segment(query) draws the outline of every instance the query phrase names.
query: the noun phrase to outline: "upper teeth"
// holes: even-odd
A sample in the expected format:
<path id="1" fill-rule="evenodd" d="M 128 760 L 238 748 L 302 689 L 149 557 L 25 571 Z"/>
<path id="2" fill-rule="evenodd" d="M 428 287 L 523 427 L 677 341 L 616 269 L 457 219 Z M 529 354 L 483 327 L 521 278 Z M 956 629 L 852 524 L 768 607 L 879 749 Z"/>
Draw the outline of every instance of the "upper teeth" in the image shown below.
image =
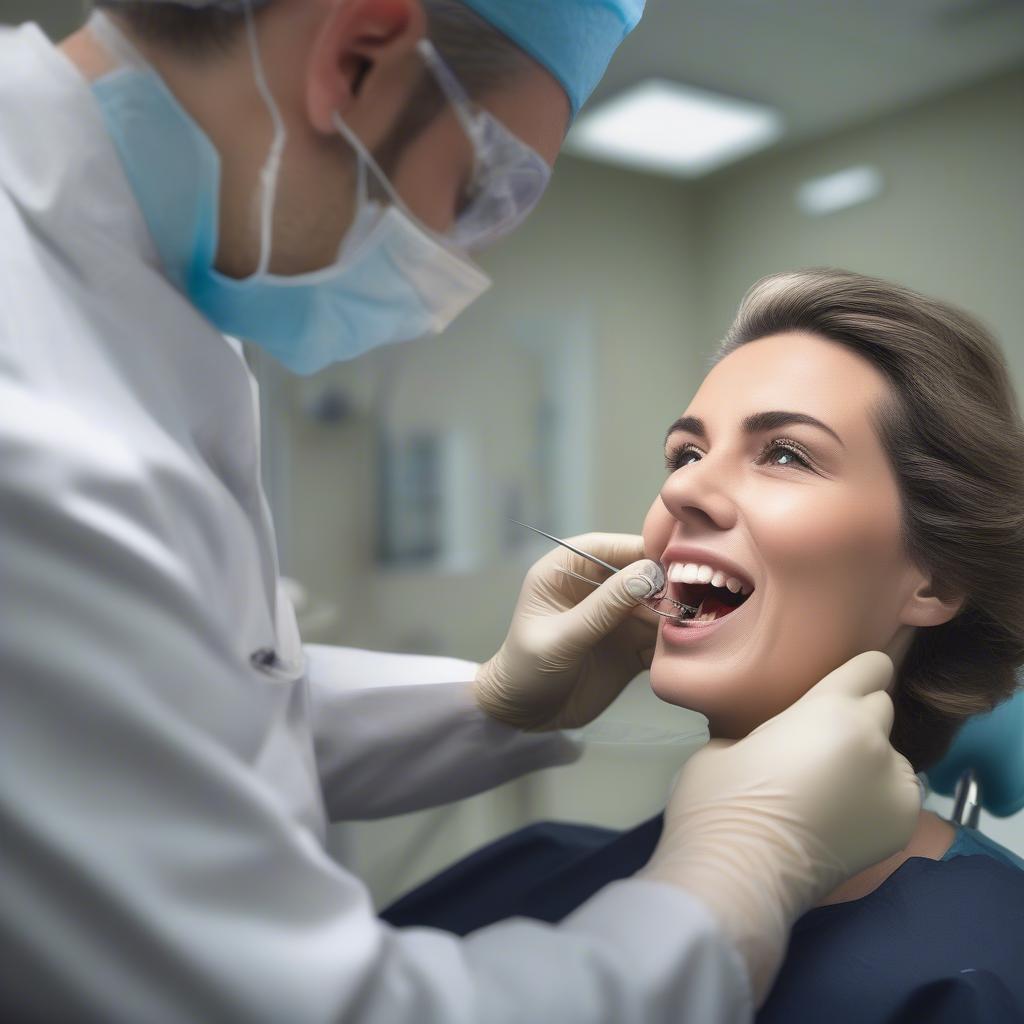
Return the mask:
<path id="1" fill-rule="evenodd" d="M 752 592 L 752 588 L 744 584 L 738 579 L 727 575 L 722 571 L 705 564 L 691 563 L 673 563 L 669 566 L 668 577 L 669 581 L 679 583 L 710 583 L 717 588 L 725 587 L 733 593 L 741 592 L 745 595 Z"/>

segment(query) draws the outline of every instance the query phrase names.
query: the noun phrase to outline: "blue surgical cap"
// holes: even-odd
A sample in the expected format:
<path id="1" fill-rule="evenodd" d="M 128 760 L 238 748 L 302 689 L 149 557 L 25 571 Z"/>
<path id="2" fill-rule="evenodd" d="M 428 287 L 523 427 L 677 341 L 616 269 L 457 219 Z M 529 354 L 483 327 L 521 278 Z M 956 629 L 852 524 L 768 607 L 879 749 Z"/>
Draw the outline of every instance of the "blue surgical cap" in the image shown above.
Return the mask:
<path id="1" fill-rule="evenodd" d="M 643 12 L 645 0 L 461 0 L 511 39 L 552 73 L 565 89 L 570 101 L 574 117 L 600 81 L 616 49 L 638 22 Z"/>
<path id="2" fill-rule="evenodd" d="M 643 12 L 645 0 L 461 0 L 469 7 L 507 36 L 552 73 L 567 92 L 574 118 L 602 77 L 616 49 L 638 22 Z M 244 9 L 244 0 L 153 0 L 197 8 L 218 7 L 229 10 Z M 250 0 L 253 8 L 264 6 L 269 0 Z"/>

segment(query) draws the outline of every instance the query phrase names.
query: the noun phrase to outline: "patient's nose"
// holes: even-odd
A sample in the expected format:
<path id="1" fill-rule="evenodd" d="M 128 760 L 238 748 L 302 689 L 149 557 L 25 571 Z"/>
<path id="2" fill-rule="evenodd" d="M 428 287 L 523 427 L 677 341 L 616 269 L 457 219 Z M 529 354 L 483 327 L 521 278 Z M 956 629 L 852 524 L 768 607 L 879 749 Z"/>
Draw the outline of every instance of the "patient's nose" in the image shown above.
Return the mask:
<path id="1" fill-rule="evenodd" d="M 718 529 L 728 529 L 736 523 L 738 514 L 735 496 L 730 483 L 709 461 L 699 460 L 671 473 L 662 486 L 660 494 L 663 505 L 674 518 L 682 522 L 690 522 L 695 526 L 712 526 Z"/>

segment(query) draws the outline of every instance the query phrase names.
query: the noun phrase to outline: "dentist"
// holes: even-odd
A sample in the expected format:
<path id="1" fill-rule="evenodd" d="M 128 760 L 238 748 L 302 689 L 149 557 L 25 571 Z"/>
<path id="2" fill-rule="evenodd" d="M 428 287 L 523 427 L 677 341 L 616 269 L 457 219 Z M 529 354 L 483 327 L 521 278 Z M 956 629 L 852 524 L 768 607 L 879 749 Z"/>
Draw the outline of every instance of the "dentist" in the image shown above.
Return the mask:
<path id="1" fill-rule="evenodd" d="M 635 608 L 657 583 L 637 538 L 597 535 L 583 544 L 626 569 L 577 605 L 558 570 L 572 559 L 555 552 L 530 570 L 504 646 L 485 665 L 303 646 L 278 578 L 273 534 L 260 484 L 255 389 L 235 336 L 262 347 L 299 374 L 443 328 L 490 283 L 466 254 L 515 228 L 541 198 L 567 126 L 641 12 L 642 0 L 250 0 L 218 3 L 102 2 L 87 26 L 55 49 L 35 25 L 0 32 L 0 929 L 0 1017 L 10 1021 L 439 1023 L 745 1021 L 768 990 L 794 919 L 842 879 L 898 849 L 910 834 L 919 802 L 912 772 L 888 744 L 890 660 L 876 651 L 855 657 L 782 715 L 732 747 L 713 744 L 685 766 L 669 803 L 662 843 L 644 872 L 608 887 L 556 927 L 513 919 L 462 939 L 427 929 L 394 929 L 378 921 L 365 886 L 324 852 L 327 822 L 396 814 L 461 798 L 580 753 L 559 730 L 591 721 L 649 661 L 653 628 Z"/>

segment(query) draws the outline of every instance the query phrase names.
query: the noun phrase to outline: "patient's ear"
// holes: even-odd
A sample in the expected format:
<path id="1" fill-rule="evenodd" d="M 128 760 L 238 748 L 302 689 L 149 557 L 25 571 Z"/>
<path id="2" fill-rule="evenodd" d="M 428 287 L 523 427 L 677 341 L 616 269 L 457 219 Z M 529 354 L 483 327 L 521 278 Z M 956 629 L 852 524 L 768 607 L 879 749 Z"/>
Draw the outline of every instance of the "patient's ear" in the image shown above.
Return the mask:
<path id="1" fill-rule="evenodd" d="M 960 611 L 967 597 L 962 594 L 951 594 L 934 584 L 931 576 L 922 574 L 917 585 L 903 607 L 900 618 L 900 622 L 907 625 L 924 627 L 941 625 L 953 619 Z"/>

